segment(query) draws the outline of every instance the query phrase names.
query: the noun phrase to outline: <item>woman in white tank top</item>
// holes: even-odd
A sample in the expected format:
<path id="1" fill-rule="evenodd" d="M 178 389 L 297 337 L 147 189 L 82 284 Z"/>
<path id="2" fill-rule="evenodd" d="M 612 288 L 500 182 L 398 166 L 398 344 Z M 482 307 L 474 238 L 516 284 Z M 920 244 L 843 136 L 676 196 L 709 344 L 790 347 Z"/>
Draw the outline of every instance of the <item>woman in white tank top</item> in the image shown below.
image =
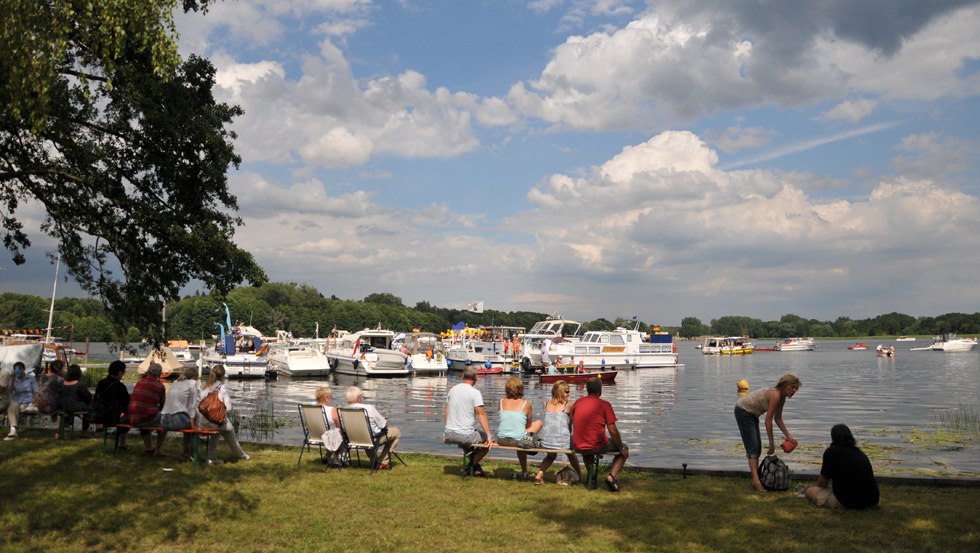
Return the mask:
<path id="1" fill-rule="evenodd" d="M 753 488 L 759 492 L 767 492 L 759 478 L 758 467 L 762 444 L 758 418 L 764 413 L 766 414 L 765 422 L 768 439 L 768 455 L 772 455 L 775 450 L 773 420 L 787 439 L 796 443 L 783 422 L 782 413 L 786 398 L 792 397 L 801 386 L 800 380 L 792 374 L 785 374 L 779 380 L 774 388 L 762 389 L 742 397 L 735 406 L 735 416 L 748 460 Z"/>

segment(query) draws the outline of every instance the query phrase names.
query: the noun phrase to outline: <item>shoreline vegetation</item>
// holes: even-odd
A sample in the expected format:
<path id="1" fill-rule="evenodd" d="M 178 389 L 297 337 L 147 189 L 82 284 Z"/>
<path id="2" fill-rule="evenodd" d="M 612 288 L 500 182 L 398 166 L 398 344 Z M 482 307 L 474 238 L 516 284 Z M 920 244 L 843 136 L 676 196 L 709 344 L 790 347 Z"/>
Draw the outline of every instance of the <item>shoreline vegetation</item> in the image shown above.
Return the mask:
<path id="1" fill-rule="evenodd" d="M 167 304 L 166 338 L 197 341 L 210 338 L 216 331 L 217 312 L 226 302 L 234 320 L 244 321 L 268 335 L 275 335 L 276 330 L 287 330 L 297 337 L 327 336 L 332 328 L 353 331 L 381 324 L 385 328 L 402 331 L 418 328 L 423 331 L 442 332 L 459 322 L 475 327 L 486 325 L 520 326 L 528 329 L 551 314 L 523 311 L 506 312 L 490 309 L 478 313 L 460 309 L 439 307 L 422 300 L 409 308 L 400 297 L 387 292 L 371 293 L 362 300 L 348 300 L 326 295 L 308 285 L 292 283 L 268 283 L 260 285 L 234 288 L 225 296 L 198 293 Z M 651 332 L 658 328 L 684 339 L 708 336 L 746 336 L 763 341 L 798 336 L 850 339 L 887 340 L 901 335 L 927 337 L 950 332 L 966 335 L 980 335 L 980 314 L 949 313 L 933 317 L 891 313 L 863 319 L 841 316 L 830 322 L 787 313 L 773 322 L 745 316 L 727 315 L 705 322 L 694 316 L 684 317 L 677 327 L 658 320 L 646 321 L 657 314 L 629 313 L 611 320 L 604 318 L 583 321 L 582 330 L 611 330 L 618 326 L 632 327 L 638 322 L 640 331 Z M 94 342 L 133 343 L 151 337 L 158 338 L 163 329 L 130 327 L 121 331 L 112 324 L 101 303 L 93 298 L 61 298 L 55 300 L 53 327 L 56 335 L 75 343 Z M 0 329 L 7 332 L 34 332 L 42 334 L 46 329 L 49 298 L 3 292 L 0 296 L 0 313 L 5 313 Z M 639 315 L 639 321 L 630 318 Z"/>
<path id="2" fill-rule="evenodd" d="M 168 440 L 166 451 L 174 457 L 150 459 L 128 450 L 115 457 L 101 452 L 101 439 L 57 440 L 28 429 L 24 437 L 0 446 L 0 489 L 4 489 L 0 519 L 0 544 L 23 551 L 267 551 L 456 551 L 475 548 L 482 552 L 513 551 L 516 544 L 528 551 L 840 551 L 843 544 L 850 551 L 967 551 L 980 549 L 980 538 L 973 515 L 980 492 L 976 485 L 951 487 L 912 485 L 881 479 L 882 507 L 865 512 L 817 510 L 793 492 L 813 483 L 813 479 L 793 479 L 790 492 L 763 494 L 751 493 L 744 473 L 729 477 L 624 469 L 621 494 L 554 485 L 554 469 L 543 487 L 512 479 L 515 462 L 505 459 L 486 462 L 490 478 L 459 478 L 459 459 L 404 453 L 408 465 L 372 474 L 366 468 L 324 469 L 313 452 L 297 467 L 298 447 L 248 445 L 251 461 L 199 468 L 178 460 L 179 440 Z"/>

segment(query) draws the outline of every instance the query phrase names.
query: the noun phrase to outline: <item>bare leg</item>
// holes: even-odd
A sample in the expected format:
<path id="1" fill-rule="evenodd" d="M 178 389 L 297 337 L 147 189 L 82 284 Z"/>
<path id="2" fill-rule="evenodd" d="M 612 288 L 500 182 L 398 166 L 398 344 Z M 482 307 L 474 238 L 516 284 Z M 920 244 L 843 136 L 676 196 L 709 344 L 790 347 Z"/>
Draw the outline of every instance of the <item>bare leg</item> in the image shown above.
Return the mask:
<path id="1" fill-rule="evenodd" d="M 754 489 L 758 492 L 766 493 L 766 491 L 759 478 L 758 469 L 758 465 L 759 461 L 758 458 L 748 458 L 748 463 L 752 480 L 752 485 Z"/>
<path id="2" fill-rule="evenodd" d="M 628 451 L 624 451 L 616 455 L 613 460 L 610 471 L 610 475 L 614 480 L 619 471 L 623 466 L 628 458 Z"/>
<path id="3" fill-rule="evenodd" d="M 523 452 L 517 452 L 517 455 L 521 468 L 522 475 L 527 473 L 527 453 Z"/>
<path id="4" fill-rule="evenodd" d="M 552 464 L 557 457 L 557 453 L 548 453 L 541 462 L 538 473 L 535 476 L 535 484 L 539 484 L 543 483 L 545 474 Z"/>
<path id="5" fill-rule="evenodd" d="M 578 475 L 579 481 L 583 481 L 584 479 L 579 461 L 578 460 L 577 455 L 573 454 L 568 454 L 567 457 L 571 465 Z"/>

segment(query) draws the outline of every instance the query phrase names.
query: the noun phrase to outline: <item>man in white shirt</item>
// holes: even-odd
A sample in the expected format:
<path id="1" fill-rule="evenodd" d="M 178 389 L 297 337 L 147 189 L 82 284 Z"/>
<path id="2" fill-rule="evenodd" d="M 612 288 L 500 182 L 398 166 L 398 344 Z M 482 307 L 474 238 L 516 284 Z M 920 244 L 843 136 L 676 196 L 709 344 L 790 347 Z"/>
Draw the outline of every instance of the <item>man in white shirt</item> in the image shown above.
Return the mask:
<path id="1" fill-rule="evenodd" d="M 394 427 L 389 427 L 385 418 L 374 406 L 363 403 L 363 393 L 357 386 L 352 386 L 347 389 L 345 396 L 350 408 L 360 408 L 365 410 L 369 418 L 372 435 L 377 436 L 387 429 L 387 431 L 382 437 L 380 441 L 384 446 L 378 466 L 381 469 L 387 469 L 390 465 L 389 453 L 395 450 L 400 439 L 400 431 Z"/>
<path id="2" fill-rule="evenodd" d="M 469 366 L 463 370 L 463 382 L 456 385 L 449 391 L 444 409 L 445 430 L 444 436 L 445 443 L 468 446 L 479 444 L 486 446 L 475 449 L 471 463 L 473 474 L 477 476 L 485 476 L 479 462 L 488 452 L 493 443 L 489 422 L 484 406 L 481 392 L 474 386 L 477 379 L 477 367 Z M 475 425 L 478 420 L 482 430 L 476 430 Z"/>

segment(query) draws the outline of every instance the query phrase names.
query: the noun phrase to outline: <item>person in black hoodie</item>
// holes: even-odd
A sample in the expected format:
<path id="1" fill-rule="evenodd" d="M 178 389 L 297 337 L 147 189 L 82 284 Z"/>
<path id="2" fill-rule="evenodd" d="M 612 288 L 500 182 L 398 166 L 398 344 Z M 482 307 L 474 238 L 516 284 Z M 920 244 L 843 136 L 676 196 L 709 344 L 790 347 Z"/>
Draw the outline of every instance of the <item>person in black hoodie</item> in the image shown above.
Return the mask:
<path id="1" fill-rule="evenodd" d="M 856 445 L 856 441 L 848 427 L 842 423 L 832 426 L 831 435 L 832 443 L 823 453 L 823 462 L 816 486 L 805 489 L 805 496 L 810 502 L 819 507 L 833 508 L 865 509 L 877 506 L 879 502 L 879 489 L 875 480 L 870 460 Z M 832 481 L 832 489 L 827 487 Z"/>

